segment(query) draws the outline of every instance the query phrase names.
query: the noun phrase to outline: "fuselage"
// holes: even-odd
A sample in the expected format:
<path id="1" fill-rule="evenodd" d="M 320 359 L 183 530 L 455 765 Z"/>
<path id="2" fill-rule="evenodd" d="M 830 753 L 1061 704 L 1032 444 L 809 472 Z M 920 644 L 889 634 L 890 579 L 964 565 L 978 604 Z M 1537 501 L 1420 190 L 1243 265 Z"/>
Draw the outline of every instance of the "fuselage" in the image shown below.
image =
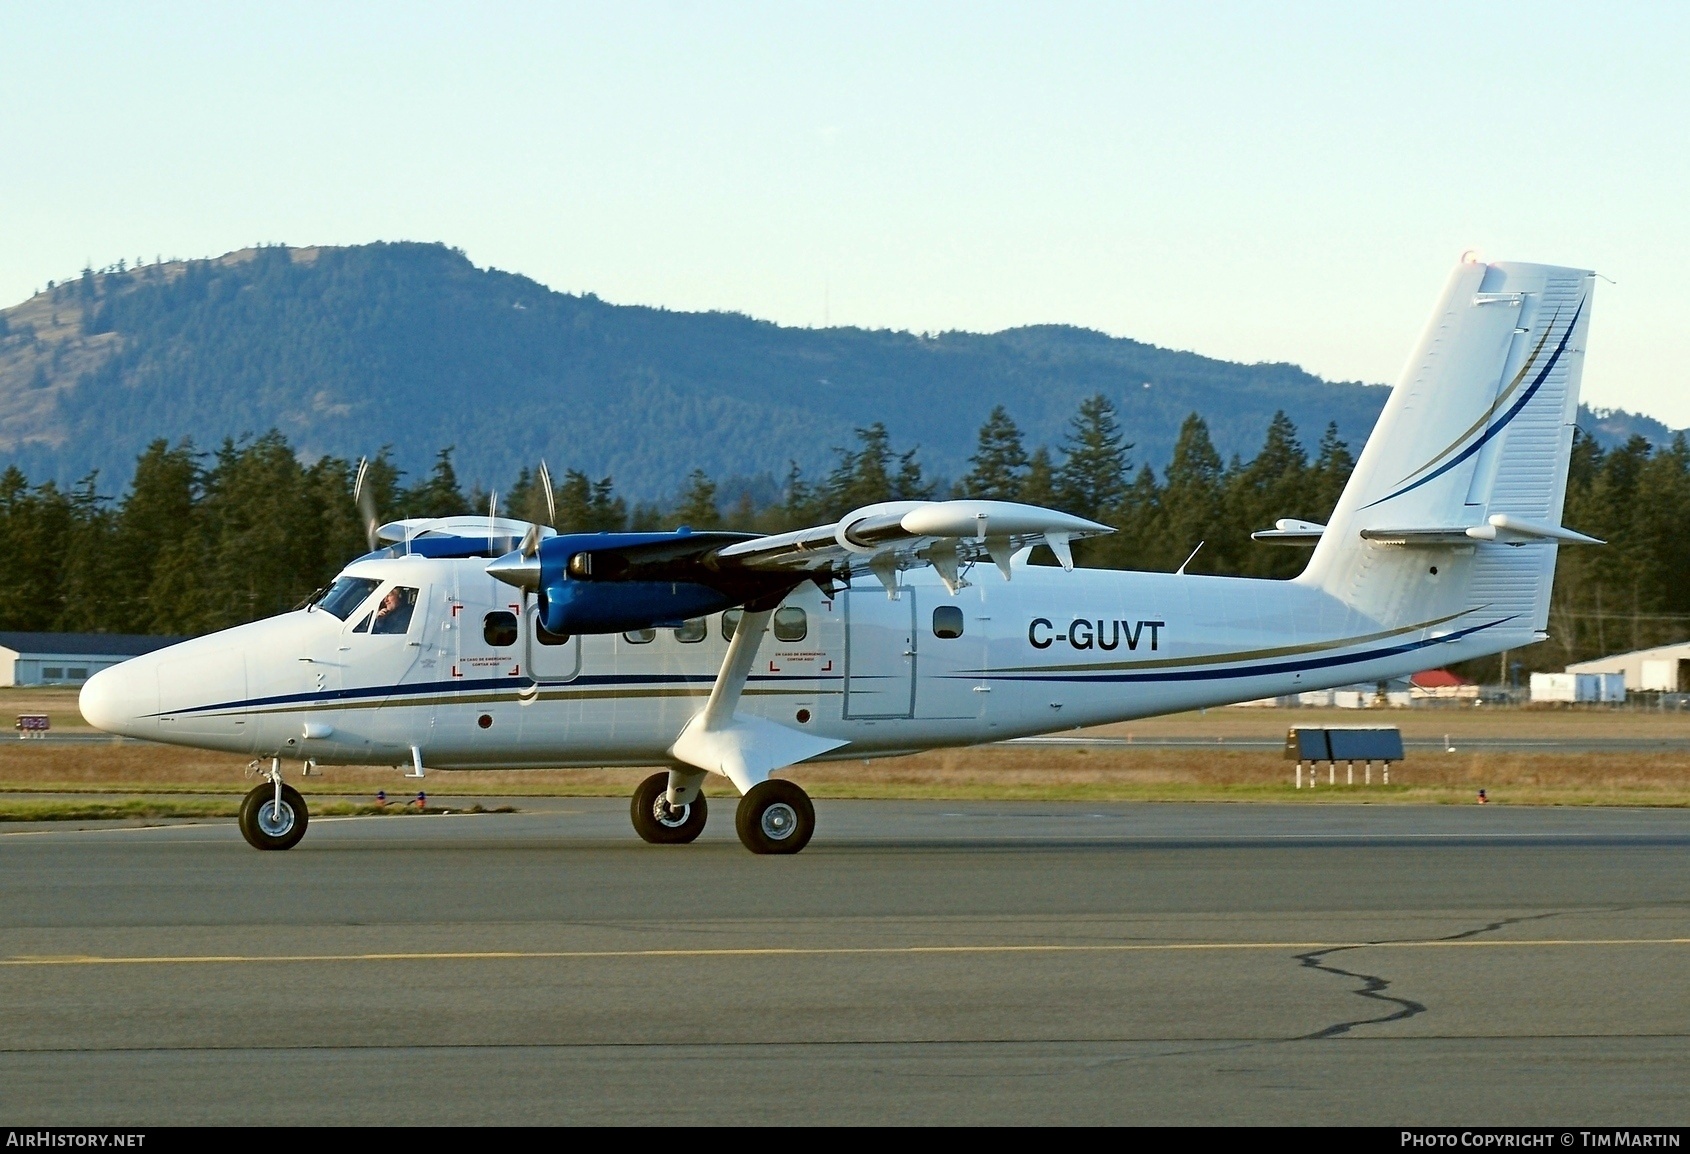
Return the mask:
<path id="1" fill-rule="evenodd" d="M 979 743 L 1395 676 L 1501 649 L 1493 617 L 1458 604 L 1418 621 L 1382 624 L 1304 582 L 1033 567 L 1017 561 L 1011 581 L 984 565 L 953 595 L 930 568 L 907 572 L 894 600 L 871 578 L 829 599 L 808 582 L 787 597 L 760 646 L 740 711 L 844 744 L 824 758 L 860 759 L 935 747 Z M 412 555 L 359 560 L 344 570 L 340 600 L 226 630 L 137 658 L 98 674 L 83 688 L 82 710 L 93 726 L 126 736 L 255 756 L 312 759 L 325 764 L 406 764 L 418 754 L 428 769 L 664 765 L 669 747 L 702 706 L 721 667 L 737 611 L 643 632 L 557 637 L 540 628 L 532 600 L 487 575 L 485 558 L 439 559 Z"/>

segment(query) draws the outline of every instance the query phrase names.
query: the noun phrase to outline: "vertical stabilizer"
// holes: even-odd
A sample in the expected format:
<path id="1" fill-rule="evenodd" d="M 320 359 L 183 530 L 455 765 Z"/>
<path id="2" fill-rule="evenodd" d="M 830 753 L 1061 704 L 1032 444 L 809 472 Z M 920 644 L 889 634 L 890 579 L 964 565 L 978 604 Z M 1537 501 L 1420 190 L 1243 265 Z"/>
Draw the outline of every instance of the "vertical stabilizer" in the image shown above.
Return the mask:
<path id="1" fill-rule="evenodd" d="M 1560 527 L 1594 279 L 1584 270 L 1541 265 L 1466 261 L 1457 266 L 1389 399 L 1303 577 L 1371 618 L 1399 625 L 1448 617 L 1441 630 L 1453 633 L 1480 627 L 1490 632 L 1488 649 L 1528 642 L 1545 629 L 1557 547 L 1554 537 L 1495 526 Z"/>

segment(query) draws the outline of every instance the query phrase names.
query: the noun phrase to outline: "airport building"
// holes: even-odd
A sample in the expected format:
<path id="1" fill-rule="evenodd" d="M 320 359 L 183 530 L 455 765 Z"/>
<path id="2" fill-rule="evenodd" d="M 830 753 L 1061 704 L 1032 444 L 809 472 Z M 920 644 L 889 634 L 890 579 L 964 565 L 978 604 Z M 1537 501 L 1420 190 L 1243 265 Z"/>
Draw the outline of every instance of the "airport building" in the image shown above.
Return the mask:
<path id="1" fill-rule="evenodd" d="M 1359 709 L 1382 707 L 1402 708 L 1431 703 L 1476 703 L 1480 696 L 1480 686 L 1444 669 L 1435 669 L 1418 672 L 1408 677 L 1382 682 L 1361 683 L 1330 689 L 1305 692 L 1239 703 L 1246 707 L 1330 708 Z"/>
<path id="2" fill-rule="evenodd" d="M 1575 672 L 1570 670 L 1561 673 L 1533 672 L 1530 679 L 1530 700 L 1536 702 L 1585 703 L 1622 703 L 1627 696 L 1623 673 L 1615 672 Z"/>
<path id="3" fill-rule="evenodd" d="M 76 633 L 0 632 L 0 687 L 67 686 L 80 685 L 96 672 L 136 656 L 176 643 L 184 638 L 118 634 Z"/>
<path id="4" fill-rule="evenodd" d="M 1624 689 L 1628 692 L 1690 693 L 1690 642 L 1676 644 L 1629 652 L 1569 665 L 1565 671 L 1569 674 L 1623 674 Z"/>

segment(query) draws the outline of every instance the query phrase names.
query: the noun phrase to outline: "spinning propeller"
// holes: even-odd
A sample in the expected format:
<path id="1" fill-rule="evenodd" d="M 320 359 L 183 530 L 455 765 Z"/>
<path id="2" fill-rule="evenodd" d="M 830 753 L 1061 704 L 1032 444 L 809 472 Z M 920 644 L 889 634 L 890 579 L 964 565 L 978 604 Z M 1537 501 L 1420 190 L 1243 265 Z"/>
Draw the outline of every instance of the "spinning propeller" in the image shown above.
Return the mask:
<path id="1" fill-rule="evenodd" d="M 361 457 L 358 463 L 354 487 L 354 501 L 362 524 L 365 530 L 368 549 L 373 552 L 379 547 L 379 517 L 375 505 L 374 494 L 367 484 L 370 463 L 368 457 Z"/>

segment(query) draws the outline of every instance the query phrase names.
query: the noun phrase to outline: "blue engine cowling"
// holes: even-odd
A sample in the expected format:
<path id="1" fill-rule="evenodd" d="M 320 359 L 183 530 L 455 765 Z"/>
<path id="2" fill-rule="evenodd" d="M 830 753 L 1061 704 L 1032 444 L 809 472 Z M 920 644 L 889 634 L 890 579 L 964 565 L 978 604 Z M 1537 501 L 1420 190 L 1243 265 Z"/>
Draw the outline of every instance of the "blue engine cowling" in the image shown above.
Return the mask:
<path id="1" fill-rule="evenodd" d="M 802 579 L 791 575 L 722 570 L 713 563 L 715 550 L 755 535 L 709 532 L 694 533 L 684 530 L 666 533 L 563 534 L 543 540 L 540 545 L 539 620 L 553 634 L 616 633 L 672 625 L 741 605 L 781 599 Z"/>

